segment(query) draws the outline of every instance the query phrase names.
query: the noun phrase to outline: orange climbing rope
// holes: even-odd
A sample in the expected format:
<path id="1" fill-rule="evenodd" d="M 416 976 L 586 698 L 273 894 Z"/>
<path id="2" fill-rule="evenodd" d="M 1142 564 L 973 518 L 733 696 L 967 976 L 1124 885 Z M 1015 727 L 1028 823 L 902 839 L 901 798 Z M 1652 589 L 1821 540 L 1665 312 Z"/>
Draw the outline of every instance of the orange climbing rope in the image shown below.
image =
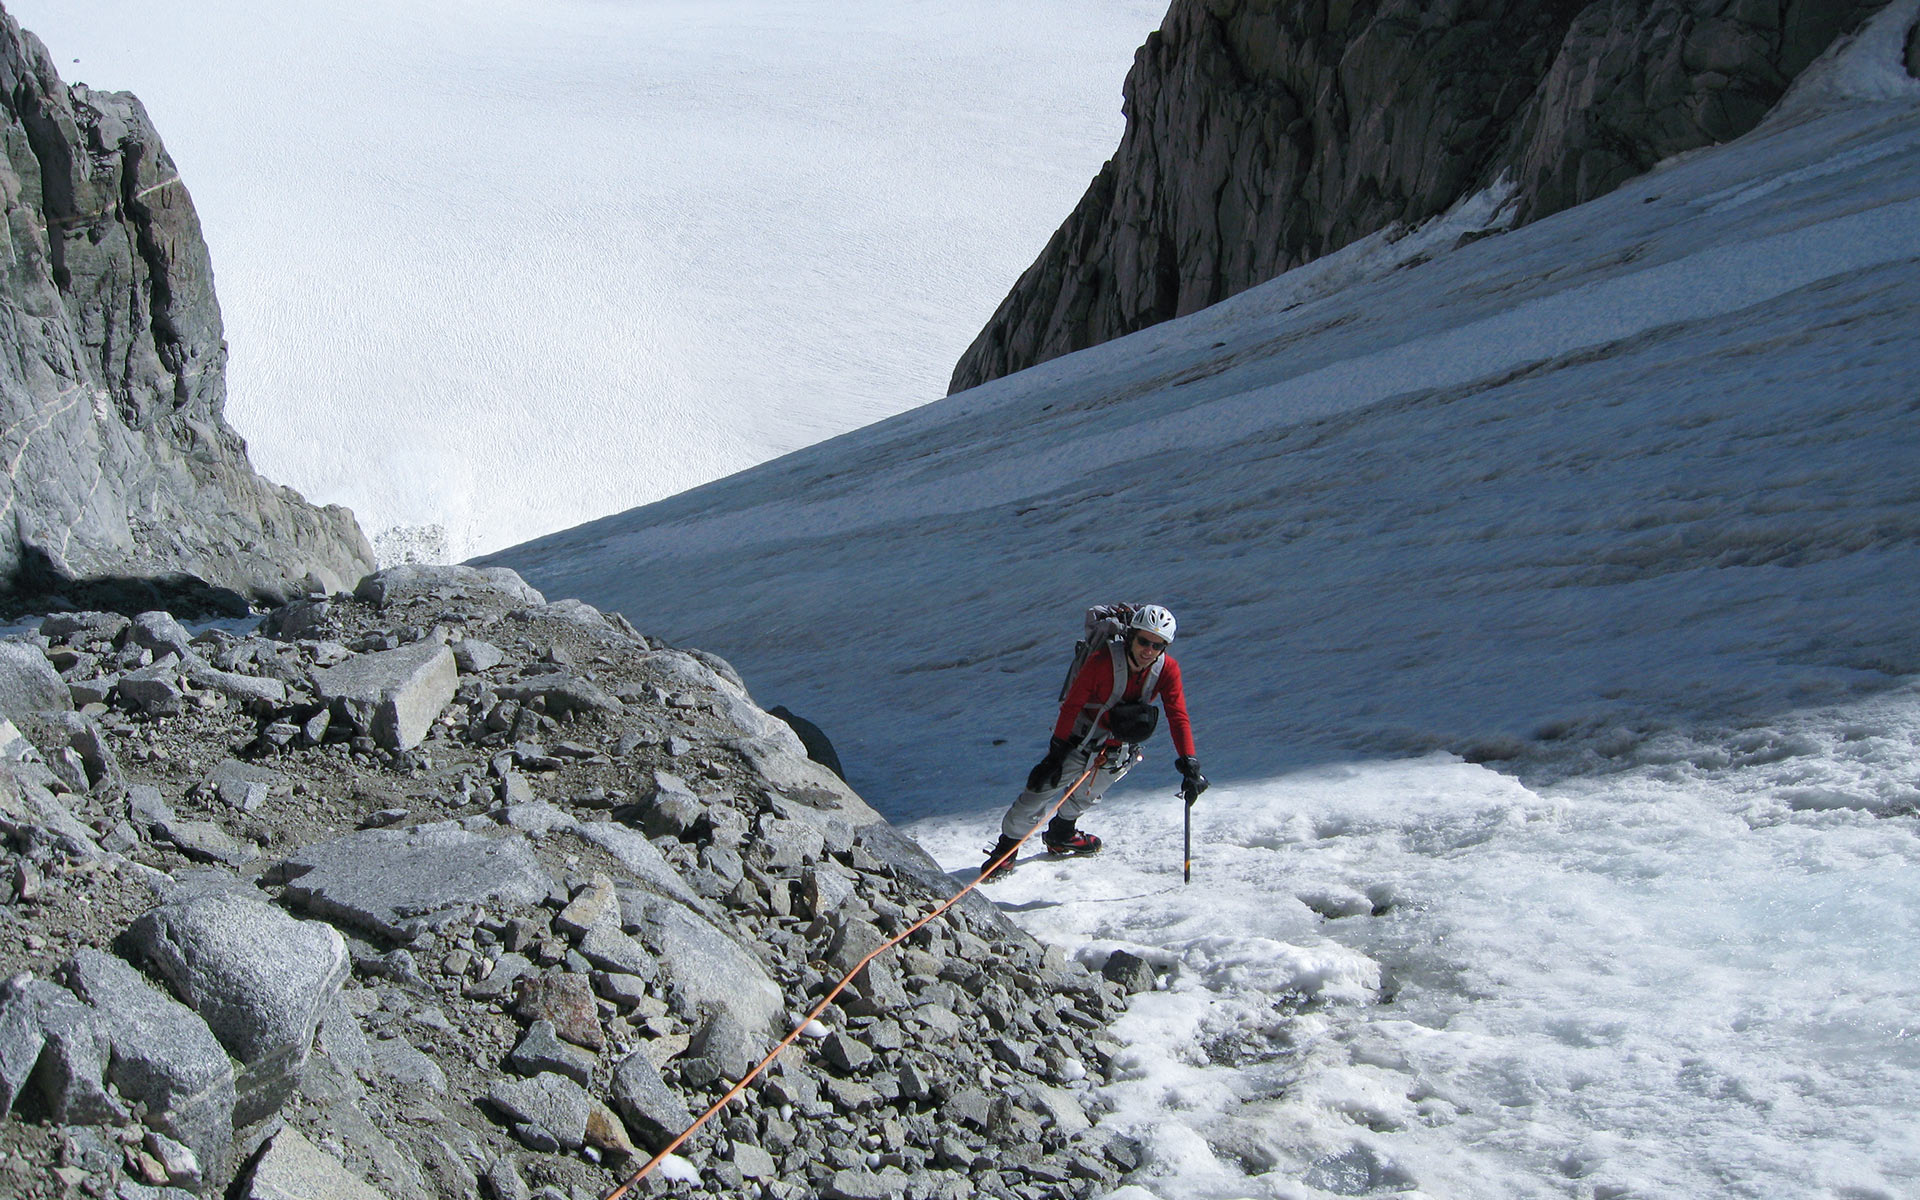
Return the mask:
<path id="1" fill-rule="evenodd" d="M 1076 780 L 1014 845 L 988 863 L 977 878 L 908 927 L 862 958 L 774 1048 L 685 1130 L 620 1184 L 605 1195 L 601 1200 L 621 1200 L 662 1161 L 670 1155 L 724 1107 L 742 1094 L 751 1082 L 766 1070 L 782 1052 L 799 1038 L 803 1032 L 870 962 L 947 911 L 1014 856 L 1025 842 L 1059 811 L 1066 801 L 1104 765 L 1108 752 L 1103 747 Z"/>

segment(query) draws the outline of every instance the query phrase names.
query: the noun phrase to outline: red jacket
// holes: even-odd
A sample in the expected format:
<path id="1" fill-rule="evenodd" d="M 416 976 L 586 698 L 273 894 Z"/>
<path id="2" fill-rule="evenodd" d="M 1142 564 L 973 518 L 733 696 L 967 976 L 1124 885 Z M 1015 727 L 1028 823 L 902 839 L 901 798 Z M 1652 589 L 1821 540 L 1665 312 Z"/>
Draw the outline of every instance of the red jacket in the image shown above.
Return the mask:
<path id="1" fill-rule="evenodd" d="M 1166 652 L 1153 694 L 1143 698 L 1138 694 L 1148 671 L 1133 671 L 1128 659 L 1129 672 L 1121 701 L 1158 700 L 1165 712 L 1175 746 L 1179 756 L 1192 757 L 1196 755 L 1178 664 L 1170 653 Z M 1112 693 L 1114 671 L 1111 653 L 1096 652 L 1089 655 L 1063 701 L 1053 736 L 1062 739 L 1071 737 L 1075 723 L 1084 711 L 1101 707 Z M 1107 723 L 1103 714 L 1101 724 Z"/>

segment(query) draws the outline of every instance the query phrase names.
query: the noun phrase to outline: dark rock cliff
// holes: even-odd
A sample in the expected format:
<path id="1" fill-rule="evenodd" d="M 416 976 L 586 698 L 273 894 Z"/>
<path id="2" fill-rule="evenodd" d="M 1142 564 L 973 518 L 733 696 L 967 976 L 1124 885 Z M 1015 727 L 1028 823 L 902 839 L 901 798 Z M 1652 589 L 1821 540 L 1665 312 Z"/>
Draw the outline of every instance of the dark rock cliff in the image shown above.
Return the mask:
<path id="1" fill-rule="evenodd" d="M 1517 188 L 1518 219 L 1532 220 L 1596 197 L 1671 155 L 1735 137 L 1754 127 L 1796 76 L 1836 38 L 1882 6 L 1884 0 L 1178 0 L 1139 52 L 1124 86 L 1127 129 L 1115 154 L 955 368 L 956 391 L 1202 308 L 1390 225 L 1426 220 L 1505 175 Z"/>
<path id="2" fill-rule="evenodd" d="M 0 508 L 0 593 L 39 593 L 150 605 L 154 597 L 231 594 L 269 601 L 297 592 L 308 575 L 335 591 L 373 568 L 371 549 L 347 509 L 317 507 L 252 472 L 243 440 L 224 420 L 226 350 L 208 253 L 191 201 L 143 108 L 133 96 L 64 85 L 41 43 L 0 10 L 0 322 L 0 449 L 9 469 Z"/>

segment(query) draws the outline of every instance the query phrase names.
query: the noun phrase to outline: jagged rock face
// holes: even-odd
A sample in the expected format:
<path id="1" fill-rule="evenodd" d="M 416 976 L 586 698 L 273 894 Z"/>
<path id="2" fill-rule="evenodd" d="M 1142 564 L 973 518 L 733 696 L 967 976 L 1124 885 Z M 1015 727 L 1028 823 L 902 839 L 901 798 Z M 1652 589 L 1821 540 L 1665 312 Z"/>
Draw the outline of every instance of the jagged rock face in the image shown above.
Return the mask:
<path id="1" fill-rule="evenodd" d="M 1138 52 L 1125 84 L 1126 129 L 1121 146 L 955 368 L 954 392 L 1199 309 L 1384 228 L 1425 220 L 1505 176 L 1517 186 L 1518 219 L 1535 219 L 1596 197 L 1673 154 L 1733 138 L 1751 129 L 1820 52 L 1885 0 L 1594 0 L 1175 0 L 1163 24 Z"/>
<path id="2" fill-rule="evenodd" d="M 333 590 L 350 585 L 373 567 L 371 550 L 348 510 L 311 507 L 298 494 L 253 474 L 242 438 L 223 421 L 226 352 L 208 252 L 190 199 L 140 103 L 132 96 L 63 85 L 40 42 L 0 10 L 0 202 L 6 221 L 0 239 L 0 448 L 10 468 L 0 505 L 0 592 L 175 598 L 208 585 L 260 600 L 282 600 L 310 574 Z"/>

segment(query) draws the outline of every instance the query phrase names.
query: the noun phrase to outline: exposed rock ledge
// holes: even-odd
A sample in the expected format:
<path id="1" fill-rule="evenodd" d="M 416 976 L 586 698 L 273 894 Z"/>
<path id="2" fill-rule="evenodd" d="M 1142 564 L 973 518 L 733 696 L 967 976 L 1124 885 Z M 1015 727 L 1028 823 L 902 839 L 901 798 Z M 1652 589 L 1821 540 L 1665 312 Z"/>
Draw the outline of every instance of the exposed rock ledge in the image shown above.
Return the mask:
<path id="1" fill-rule="evenodd" d="M 1127 131 L 1113 157 L 956 366 L 954 392 L 1205 307 L 1381 229 L 1425 220 L 1505 176 L 1517 186 L 1518 219 L 1534 220 L 1603 194 L 1670 155 L 1733 138 L 1751 129 L 1822 50 L 1884 4 L 1881 0 L 1271 0 L 1174 0 L 1162 26 L 1140 49 L 1124 86 Z"/>
<path id="2" fill-rule="evenodd" d="M 44 46 L 0 10 L 0 209 L 0 450 L 10 470 L 0 501 L 0 593 L 58 594 L 103 605 L 208 597 L 213 588 L 270 603 L 296 594 L 310 581 L 332 591 L 350 585 L 374 566 L 370 548 L 347 509 L 316 506 L 253 473 L 241 438 L 224 420 L 226 351 L 208 252 L 189 195 L 137 98 L 62 83 Z"/>

